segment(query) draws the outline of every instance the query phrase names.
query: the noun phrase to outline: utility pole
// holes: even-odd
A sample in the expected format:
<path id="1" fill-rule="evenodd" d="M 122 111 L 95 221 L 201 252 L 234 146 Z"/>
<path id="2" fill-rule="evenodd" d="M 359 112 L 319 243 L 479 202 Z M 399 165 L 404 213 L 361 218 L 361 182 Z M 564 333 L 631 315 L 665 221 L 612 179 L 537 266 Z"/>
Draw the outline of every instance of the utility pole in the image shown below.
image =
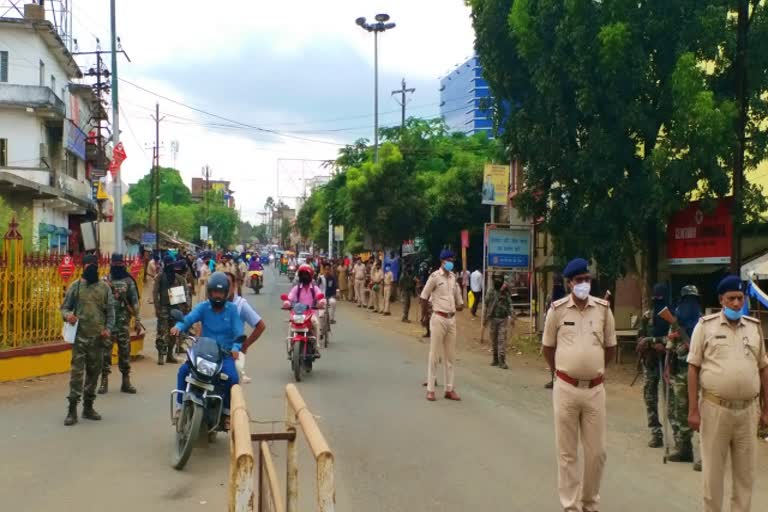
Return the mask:
<path id="1" fill-rule="evenodd" d="M 165 117 L 160 118 L 159 103 L 156 103 L 155 115 L 151 117 L 155 122 L 155 137 L 153 175 L 153 194 L 150 200 L 150 209 L 153 202 L 155 209 L 155 251 L 159 250 L 159 242 L 160 238 L 159 223 L 160 187 L 161 182 L 160 177 L 160 148 L 159 129 L 160 123 Z"/>
<path id="2" fill-rule="evenodd" d="M 405 78 L 403 78 L 401 88 L 400 90 L 392 91 L 392 96 L 394 96 L 400 93 L 401 97 L 400 101 L 395 98 L 400 105 L 402 110 L 401 113 L 401 132 L 404 131 L 406 118 L 406 105 L 407 103 L 406 94 L 415 92 L 415 88 L 407 88 Z"/>
<path id="3" fill-rule="evenodd" d="M 210 167 L 207 165 L 202 168 L 202 174 L 205 179 L 204 186 L 203 196 L 204 202 L 204 213 L 205 225 L 208 230 L 209 223 L 209 202 L 210 180 L 211 172 Z M 206 243 L 209 240 L 205 240 Z M 209 236 L 210 239 L 210 233 Z"/>
<path id="4" fill-rule="evenodd" d="M 116 21 L 116 0 L 110 0 L 111 38 L 112 98 L 113 132 L 112 131 L 113 143 L 113 148 L 116 148 L 120 141 L 119 118 L 118 85 L 117 48 Z M 123 253 L 123 221 L 122 198 L 121 172 L 118 166 L 115 172 L 114 177 L 114 206 L 115 248 L 116 252 Z"/>

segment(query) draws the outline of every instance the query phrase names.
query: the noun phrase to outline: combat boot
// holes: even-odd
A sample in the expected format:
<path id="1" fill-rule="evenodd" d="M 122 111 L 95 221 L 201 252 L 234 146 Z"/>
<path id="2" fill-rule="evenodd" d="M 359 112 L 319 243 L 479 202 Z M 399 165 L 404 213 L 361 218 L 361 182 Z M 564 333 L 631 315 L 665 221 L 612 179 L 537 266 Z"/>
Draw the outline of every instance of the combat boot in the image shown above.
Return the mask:
<path id="1" fill-rule="evenodd" d="M 77 407 L 77 400 L 69 399 L 68 412 L 64 422 L 65 426 L 72 426 L 78 422 Z"/>
<path id="2" fill-rule="evenodd" d="M 173 353 L 173 349 L 171 349 L 167 352 L 165 361 L 168 363 L 178 364 L 179 362 L 176 358 Z"/>
<path id="3" fill-rule="evenodd" d="M 658 448 L 663 447 L 663 436 L 659 434 L 653 433 L 648 443 L 648 447 L 653 448 Z"/>
<path id="4" fill-rule="evenodd" d="M 108 391 L 108 374 L 103 374 L 101 379 L 101 383 L 99 388 L 97 392 L 99 394 L 106 394 Z"/>
<path id="5" fill-rule="evenodd" d="M 507 364 L 506 363 L 505 356 L 500 356 L 499 359 L 499 365 L 498 365 L 500 369 L 505 369 L 505 370 L 509 368 Z"/>
<path id="6" fill-rule="evenodd" d="M 122 377 L 122 381 L 121 392 L 131 394 L 135 394 L 137 391 L 135 387 L 131 384 L 129 374 L 125 372 Z"/>
<path id="7" fill-rule="evenodd" d="M 690 463 L 694 462 L 693 457 L 692 449 L 688 448 L 679 449 L 681 448 L 677 448 L 674 452 L 667 457 L 667 461 L 672 462 L 686 462 Z"/>
<path id="8" fill-rule="evenodd" d="M 702 470 L 702 461 L 700 460 L 698 461 L 696 461 L 693 465 L 693 470 L 697 472 L 701 472 Z"/>
<path id="9" fill-rule="evenodd" d="M 494 346 L 493 351 L 493 359 L 491 365 L 492 366 L 499 366 L 499 360 L 498 351 Z"/>
<path id="10" fill-rule="evenodd" d="M 164 365 L 165 363 L 165 355 L 163 352 L 159 351 L 158 352 L 158 359 L 157 364 L 160 365 Z"/>
<path id="11" fill-rule="evenodd" d="M 101 415 L 93 408 L 93 401 L 85 400 L 83 410 L 82 417 L 88 419 L 98 421 L 102 419 Z"/>

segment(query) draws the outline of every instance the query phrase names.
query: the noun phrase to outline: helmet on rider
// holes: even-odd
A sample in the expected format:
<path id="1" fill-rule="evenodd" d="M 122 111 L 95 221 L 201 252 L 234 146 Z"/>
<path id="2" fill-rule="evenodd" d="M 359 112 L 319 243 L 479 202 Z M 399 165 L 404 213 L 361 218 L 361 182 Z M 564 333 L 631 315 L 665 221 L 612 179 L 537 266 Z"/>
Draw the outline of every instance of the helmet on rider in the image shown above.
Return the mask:
<path id="1" fill-rule="evenodd" d="M 230 287 L 230 282 L 226 274 L 222 272 L 215 272 L 209 278 L 207 286 L 207 292 L 208 300 L 215 309 L 221 309 L 227 301 Z"/>
<path id="2" fill-rule="evenodd" d="M 301 265 L 298 269 L 299 283 L 306 285 L 310 283 L 314 277 L 314 270 L 312 266 L 305 263 Z"/>

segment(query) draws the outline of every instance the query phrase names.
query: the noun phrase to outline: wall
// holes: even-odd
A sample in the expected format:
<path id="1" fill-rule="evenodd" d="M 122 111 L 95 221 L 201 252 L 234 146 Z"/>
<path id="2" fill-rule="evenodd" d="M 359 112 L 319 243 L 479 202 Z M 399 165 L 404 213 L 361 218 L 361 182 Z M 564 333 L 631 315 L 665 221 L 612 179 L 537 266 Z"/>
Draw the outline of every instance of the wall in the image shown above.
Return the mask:
<path id="1" fill-rule="evenodd" d="M 47 249 L 50 245 L 50 241 L 41 248 L 39 228 L 40 223 L 48 224 L 67 229 L 69 224 L 68 218 L 68 214 L 59 210 L 55 209 L 50 206 L 50 201 L 42 200 L 33 200 L 33 218 L 32 247 L 40 249 Z M 66 236 L 63 240 L 66 242 Z"/>
<path id="2" fill-rule="evenodd" d="M 0 112 L 0 138 L 5 138 L 9 140 L 8 151 L 9 167 L 40 167 L 40 143 L 44 141 L 44 130 L 41 120 L 34 114 L 27 113 L 23 110 L 3 109 Z M 15 173 L 25 178 L 46 185 L 50 184 L 46 173 L 44 182 L 25 175 L 20 172 Z"/>

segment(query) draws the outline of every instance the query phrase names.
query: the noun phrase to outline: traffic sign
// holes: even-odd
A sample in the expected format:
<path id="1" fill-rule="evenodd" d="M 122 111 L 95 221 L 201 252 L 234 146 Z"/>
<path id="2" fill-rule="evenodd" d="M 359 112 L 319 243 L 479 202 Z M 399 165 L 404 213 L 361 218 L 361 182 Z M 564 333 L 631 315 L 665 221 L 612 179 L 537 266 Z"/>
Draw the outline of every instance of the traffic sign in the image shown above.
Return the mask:
<path id="1" fill-rule="evenodd" d="M 67 281 L 73 276 L 75 268 L 71 256 L 64 256 L 58 268 L 58 271 L 61 277 L 66 281 Z"/>
<path id="2" fill-rule="evenodd" d="M 151 232 L 144 232 L 142 235 L 142 240 L 141 240 L 143 245 L 154 245 L 156 244 L 156 240 L 157 238 L 155 233 Z"/>

